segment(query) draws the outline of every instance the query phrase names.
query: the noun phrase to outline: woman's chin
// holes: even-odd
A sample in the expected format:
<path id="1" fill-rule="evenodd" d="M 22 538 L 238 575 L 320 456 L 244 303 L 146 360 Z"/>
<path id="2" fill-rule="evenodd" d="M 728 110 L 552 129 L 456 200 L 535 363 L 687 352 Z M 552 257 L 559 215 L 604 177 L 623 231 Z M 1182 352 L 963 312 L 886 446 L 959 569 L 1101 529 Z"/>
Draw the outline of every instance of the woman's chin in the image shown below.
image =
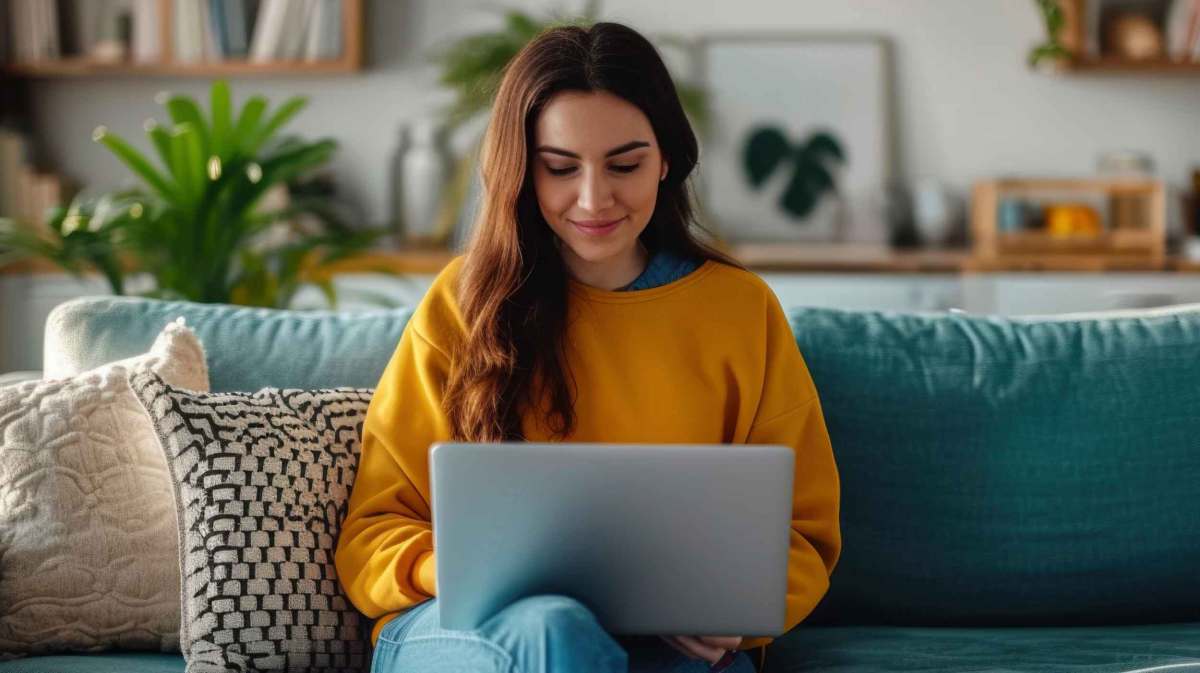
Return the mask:
<path id="1" fill-rule="evenodd" d="M 620 246 L 614 245 L 615 242 L 600 242 L 571 240 L 568 245 L 575 257 L 584 262 L 590 264 L 606 263 L 618 257 Z"/>

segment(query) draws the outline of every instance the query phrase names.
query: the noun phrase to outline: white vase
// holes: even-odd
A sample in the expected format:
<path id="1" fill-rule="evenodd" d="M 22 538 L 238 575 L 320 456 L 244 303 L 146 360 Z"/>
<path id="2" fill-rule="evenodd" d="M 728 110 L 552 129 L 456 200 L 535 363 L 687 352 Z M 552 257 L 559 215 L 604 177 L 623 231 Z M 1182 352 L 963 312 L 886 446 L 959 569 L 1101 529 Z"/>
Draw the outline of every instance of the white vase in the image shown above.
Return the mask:
<path id="1" fill-rule="evenodd" d="M 400 141 L 395 160 L 393 185 L 394 219 L 398 231 L 408 242 L 427 242 L 434 231 L 443 194 L 448 182 L 452 168 L 452 161 L 446 145 L 444 128 L 435 119 L 420 119 L 402 127 Z"/>

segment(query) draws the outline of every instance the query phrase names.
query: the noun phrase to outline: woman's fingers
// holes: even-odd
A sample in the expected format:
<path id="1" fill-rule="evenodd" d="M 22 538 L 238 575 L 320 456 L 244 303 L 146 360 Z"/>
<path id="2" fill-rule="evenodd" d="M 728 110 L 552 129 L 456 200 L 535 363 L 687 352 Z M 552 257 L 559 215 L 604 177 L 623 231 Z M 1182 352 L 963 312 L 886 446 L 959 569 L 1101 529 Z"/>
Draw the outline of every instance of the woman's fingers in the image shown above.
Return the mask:
<path id="1" fill-rule="evenodd" d="M 736 650 L 744 638 L 737 636 L 698 636 L 697 638 L 706 644 L 728 650 Z"/>
<path id="2" fill-rule="evenodd" d="M 673 636 L 661 636 L 659 637 L 671 647 L 685 656 L 691 658 L 696 658 L 695 655 L 678 642 Z"/>
<path id="3" fill-rule="evenodd" d="M 719 647 L 708 644 L 696 637 L 688 636 L 663 636 L 664 640 L 673 645 L 684 654 L 693 658 L 715 663 L 725 654 L 726 648 Z"/>

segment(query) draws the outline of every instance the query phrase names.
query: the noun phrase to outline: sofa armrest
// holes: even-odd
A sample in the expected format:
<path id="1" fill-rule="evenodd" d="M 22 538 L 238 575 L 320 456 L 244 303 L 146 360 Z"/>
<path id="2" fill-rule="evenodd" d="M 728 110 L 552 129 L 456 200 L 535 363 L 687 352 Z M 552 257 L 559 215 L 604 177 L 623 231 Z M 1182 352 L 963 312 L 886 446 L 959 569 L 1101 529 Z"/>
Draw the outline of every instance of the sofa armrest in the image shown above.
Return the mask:
<path id="1" fill-rule="evenodd" d="M 0 374 L 0 387 L 4 387 L 10 385 L 14 385 L 21 382 L 31 380 L 37 380 L 42 378 L 42 372 L 38 371 L 18 371 L 14 372 Z"/>

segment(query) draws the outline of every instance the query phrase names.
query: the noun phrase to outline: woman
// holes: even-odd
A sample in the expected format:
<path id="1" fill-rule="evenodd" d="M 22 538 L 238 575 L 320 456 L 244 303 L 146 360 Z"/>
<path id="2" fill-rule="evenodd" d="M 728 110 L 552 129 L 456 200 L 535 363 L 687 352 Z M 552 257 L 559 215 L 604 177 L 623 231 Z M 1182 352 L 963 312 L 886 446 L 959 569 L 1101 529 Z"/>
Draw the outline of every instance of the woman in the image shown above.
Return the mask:
<path id="1" fill-rule="evenodd" d="M 664 65 L 650 43 L 632 29 L 609 22 L 591 26 L 554 28 L 535 39 L 508 66 L 498 91 L 481 157 L 485 196 L 469 250 L 442 271 L 412 317 L 376 391 L 363 430 L 363 452 L 335 559 L 340 580 L 356 607 L 376 621 L 374 671 L 708 671 L 714 662 L 731 671 L 754 670 L 748 651 L 770 642 L 767 638 L 668 636 L 615 639 L 604 631 L 585 605 L 565 596 L 532 596 L 513 603 L 476 631 L 444 631 L 437 627 L 435 563 L 431 526 L 428 447 L 439 440 L 785 444 L 797 450 L 787 604 L 788 628 L 803 620 L 823 595 L 840 552 L 838 476 L 815 389 L 778 301 L 762 280 L 694 238 L 688 177 L 697 163 L 697 144 Z"/>

